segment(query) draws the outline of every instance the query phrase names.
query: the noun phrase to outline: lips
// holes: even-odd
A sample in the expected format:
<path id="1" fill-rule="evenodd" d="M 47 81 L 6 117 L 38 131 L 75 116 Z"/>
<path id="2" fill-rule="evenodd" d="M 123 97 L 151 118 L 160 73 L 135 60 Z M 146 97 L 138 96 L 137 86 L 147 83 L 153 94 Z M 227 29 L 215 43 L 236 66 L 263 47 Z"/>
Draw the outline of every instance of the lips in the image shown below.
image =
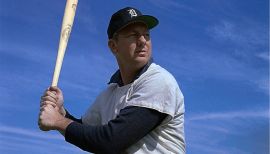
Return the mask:
<path id="1" fill-rule="evenodd" d="M 146 53 L 146 50 L 142 49 L 144 50 L 138 50 L 134 52 L 138 53 Z"/>
<path id="2" fill-rule="evenodd" d="M 139 57 L 143 57 L 147 56 L 147 54 L 146 50 L 139 50 L 135 52 Z"/>

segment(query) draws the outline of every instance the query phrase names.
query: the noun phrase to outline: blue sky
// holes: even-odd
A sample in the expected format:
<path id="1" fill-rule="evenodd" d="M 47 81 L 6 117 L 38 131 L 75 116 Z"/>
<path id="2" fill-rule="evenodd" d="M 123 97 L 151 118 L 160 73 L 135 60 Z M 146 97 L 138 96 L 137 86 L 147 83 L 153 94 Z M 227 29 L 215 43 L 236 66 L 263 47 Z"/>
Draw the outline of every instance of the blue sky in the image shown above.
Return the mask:
<path id="1" fill-rule="evenodd" d="M 112 1 L 98 0 L 79 0 L 78 8 L 60 76 L 59 86 L 64 92 L 66 108 L 73 114 L 78 117 L 83 114 L 101 90 L 105 88 L 110 76 L 117 68 L 116 61 L 107 46 L 107 39 L 106 30 L 111 14 L 117 10 L 126 6 L 134 6 L 146 14 L 155 15 L 161 23 L 151 32 L 153 46 L 154 60 L 173 74 L 178 82 L 185 97 L 186 114 L 185 127 L 188 154 L 269 154 L 269 2 L 265 0 L 164 0 L 142 0 L 132 1 L 116 0 Z M 0 133 L 0 153 L 19 154 L 86 153 L 65 142 L 62 136 L 55 132 L 40 132 L 37 125 L 37 119 L 39 108 L 39 100 L 45 88 L 50 86 L 57 52 L 61 24 L 66 0 L 30 0 L 26 1 L 16 0 L 0 0 Z"/>

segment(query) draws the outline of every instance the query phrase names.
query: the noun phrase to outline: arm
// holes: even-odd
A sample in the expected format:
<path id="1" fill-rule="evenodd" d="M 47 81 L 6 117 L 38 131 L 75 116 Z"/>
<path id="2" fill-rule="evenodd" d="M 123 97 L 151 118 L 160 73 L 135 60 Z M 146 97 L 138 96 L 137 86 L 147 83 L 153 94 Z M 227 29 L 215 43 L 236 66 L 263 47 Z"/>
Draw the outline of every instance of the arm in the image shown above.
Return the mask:
<path id="1" fill-rule="evenodd" d="M 121 110 L 119 115 L 115 119 L 111 120 L 108 124 L 100 126 L 93 126 L 80 124 L 76 122 L 73 122 L 68 125 L 65 130 L 65 137 L 66 141 L 75 145 L 82 149 L 90 152 L 99 153 L 110 153 L 113 151 L 119 153 L 138 141 L 146 135 L 162 122 L 167 115 L 154 110 L 141 107 L 130 106 L 125 108 Z"/>
<path id="2" fill-rule="evenodd" d="M 60 114 L 59 109 L 57 105 L 53 107 L 53 103 L 40 103 L 44 105 L 42 105 L 39 117 L 39 125 L 40 129 L 45 131 L 52 130 L 58 130 L 63 135 L 65 135 L 65 140 L 79 147 L 84 150 L 92 152 L 108 152 L 112 150 L 117 152 L 118 151 L 122 151 L 128 147 L 135 143 L 146 135 L 162 122 L 167 115 L 151 109 L 141 107 L 137 107 L 133 106 L 127 107 L 121 110 L 119 115 L 115 119 L 111 120 L 108 124 L 100 126 L 94 126 L 84 125 L 67 118 Z"/>

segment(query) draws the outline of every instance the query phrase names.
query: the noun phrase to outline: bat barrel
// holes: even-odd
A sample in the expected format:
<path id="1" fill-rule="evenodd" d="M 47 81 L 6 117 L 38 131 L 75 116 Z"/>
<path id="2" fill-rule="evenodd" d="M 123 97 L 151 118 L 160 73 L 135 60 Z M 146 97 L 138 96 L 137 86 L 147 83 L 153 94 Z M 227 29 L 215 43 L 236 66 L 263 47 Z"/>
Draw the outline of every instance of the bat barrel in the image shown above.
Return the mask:
<path id="1" fill-rule="evenodd" d="M 72 28 L 73 23 L 77 6 L 78 0 L 67 0 L 65 10 L 64 16 L 63 18 L 61 31 L 60 38 L 59 42 L 58 53 L 55 66 L 52 83 L 52 86 L 57 86 L 63 61 L 67 45 Z"/>

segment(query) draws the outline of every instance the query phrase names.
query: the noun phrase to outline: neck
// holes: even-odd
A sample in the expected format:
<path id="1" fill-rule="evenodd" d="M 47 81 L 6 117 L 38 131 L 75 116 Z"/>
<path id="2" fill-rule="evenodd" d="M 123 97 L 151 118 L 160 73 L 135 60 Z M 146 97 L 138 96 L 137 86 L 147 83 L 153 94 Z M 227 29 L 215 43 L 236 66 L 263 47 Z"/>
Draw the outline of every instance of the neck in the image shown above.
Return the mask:
<path id="1" fill-rule="evenodd" d="M 129 68 L 119 67 L 121 73 L 121 77 L 124 85 L 126 85 L 132 82 L 137 74 L 139 70 L 140 69 L 133 69 Z"/>
<path id="2" fill-rule="evenodd" d="M 130 84 L 135 78 L 141 70 L 150 60 L 151 63 L 152 59 L 151 59 L 147 62 L 143 64 L 142 63 L 137 65 L 131 65 L 123 64 L 117 59 L 118 64 L 122 80 L 124 86 L 125 85 Z"/>

